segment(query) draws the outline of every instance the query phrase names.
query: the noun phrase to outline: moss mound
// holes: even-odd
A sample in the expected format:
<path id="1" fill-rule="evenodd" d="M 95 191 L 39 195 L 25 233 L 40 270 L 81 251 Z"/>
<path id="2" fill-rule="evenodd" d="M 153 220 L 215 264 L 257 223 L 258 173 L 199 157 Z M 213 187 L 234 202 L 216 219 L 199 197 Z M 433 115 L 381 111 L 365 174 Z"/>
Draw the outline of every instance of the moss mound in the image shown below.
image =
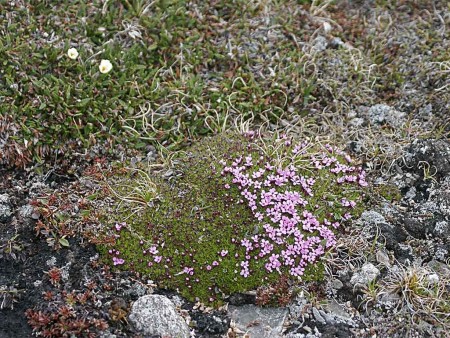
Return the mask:
<path id="1" fill-rule="evenodd" d="M 220 302 L 230 294 L 254 289 L 279 280 L 281 276 L 305 280 L 319 280 L 322 276 L 321 258 L 335 243 L 334 231 L 341 223 L 359 212 L 359 202 L 362 196 L 361 187 L 366 186 L 364 171 L 351 165 L 351 160 L 346 154 L 328 145 L 323 147 L 302 142 L 298 143 L 285 136 L 269 140 L 252 133 L 246 135 L 224 134 L 202 140 L 179 158 L 170 178 L 159 175 L 152 178 L 141 173 L 124 178 L 115 186 L 116 196 L 123 196 L 117 212 L 107 217 L 114 235 L 114 243 L 101 248 L 107 260 L 118 267 L 136 271 L 147 275 L 164 287 L 177 290 L 188 299 L 212 303 Z"/>

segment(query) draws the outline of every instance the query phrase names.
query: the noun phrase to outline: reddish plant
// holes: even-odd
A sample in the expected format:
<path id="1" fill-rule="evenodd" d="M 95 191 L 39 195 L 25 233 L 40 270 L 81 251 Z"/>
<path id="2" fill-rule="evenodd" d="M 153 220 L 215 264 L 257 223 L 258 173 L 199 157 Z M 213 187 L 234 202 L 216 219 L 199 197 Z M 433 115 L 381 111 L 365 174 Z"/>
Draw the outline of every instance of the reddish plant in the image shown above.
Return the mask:
<path id="1" fill-rule="evenodd" d="M 258 288 L 256 298 L 256 304 L 262 306 L 269 306 L 282 307 L 288 305 L 292 299 L 292 293 L 289 286 L 289 281 L 288 276 L 282 275 L 279 280 L 275 283 L 269 286 L 265 286 Z"/>
<path id="2" fill-rule="evenodd" d="M 54 267 L 49 270 L 50 271 L 44 272 L 47 274 L 52 285 L 57 286 L 59 286 L 59 284 L 61 280 L 62 274 L 60 269 L 56 267 Z"/>

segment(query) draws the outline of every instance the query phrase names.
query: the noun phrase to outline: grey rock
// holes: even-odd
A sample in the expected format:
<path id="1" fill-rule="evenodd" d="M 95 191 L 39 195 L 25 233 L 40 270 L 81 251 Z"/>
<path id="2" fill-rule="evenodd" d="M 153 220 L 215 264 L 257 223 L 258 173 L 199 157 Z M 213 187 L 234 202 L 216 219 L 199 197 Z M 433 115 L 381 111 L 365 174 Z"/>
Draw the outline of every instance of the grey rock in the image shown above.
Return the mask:
<path id="1" fill-rule="evenodd" d="M 450 277 L 450 266 L 436 260 L 432 260 L 427 264 L 433 271 L 437 272 L 442 275 L 448 277 Z"/>
<path id="2" fill-rule="evenodd" d="M 9 202 L 9 196 L 6 194 L 0 194 L 0 203 L 3 204 L 8 204 Z"/>
<path id="3" fill-rule="evenodd" d="M 405 265 L 409 266 L 414 259 L 413 250 L 412 246 L 408 244 L 402 243 L 398 243 L 398 249 L 395 253 L 397 261 Z"/>
<path id="4" fill-rule="evenodd" d="M 404 121 L 406 114 L 403 112 L 398 111 L 391 107 L 387 105 L 382 104 L 378 104 L 369 108 L 368 113 L 370 122 L 373 124 L 380 124 L 387 123 L 394 127 L 398 127 L 402 125 Z"/>
<path id="5" fill-rule="evenodd" d="M 301 333 L 293 333 L 293 332 L 286 335 L 285 338 L 317 338 L 322 337 L 322 335 L 316 327 L 314 327 L 314 330 L 313 330 L 306 325 L 301 328 L 309 333 L 305 334 Z"/>
<path id="6" fill-rule="evenodd" d="M 362 118 L 357 118 L 359 117 L 355 118 L 354 118 L 349 121 L 349 124 L 354 127 L 361 127 L 364 123 L 364 119 Z"/>
<path id="7" fill-rule="evenodd" d="M 313 315 L 316 320 L 317 321 L 318 321 L 323 324 L 326 324 L 326 321 L 317 308 L 313 307 L 312 310 Z"/>
<path id="8" fill-rule="evenodd" d="M 133 298 L 136 297 L 141 297 L 147 294 L 149 289 L 142 284 L 140 283 L 132 283 L 129 288 L 124 291 L 124 295 L 125 294 Z"/>
<path id="9" fill-rule="evenodd" d="M 335 37 L 333 38 L 332 38 L 329 44 L 329 47 L 336 49 L 342 46 L 345 46 L 345 44 L 339 37 Z"/>
<path id="10" fill-rule="evenodd" d="M 420 108 L 419 109 L 419 115 L 423 118 L 428 118 L 432 117 L 433 113 L 433 107 L 431 103 L 430 103 L 425 106 Z"/>
<path id="11" fill-rule="evenodd" d="M 306 298 L 304 296 L 302 292 L 301 294 L 297 295 L 295 299 L 288 307 L 291 319 L 295 320 L 306 314 L 304 310 L 304 309 L 308 302 Z"/>
<path id="12" fill-rule="evenodd" d="M 228 314 L 221 311 L 217 311 L 204 313 L 200 311 L 201 312 L 191 313 L 191 324 L 195 324 L 193 326 L 199 334 L 199 336 L 208 336 L 208 334 L 216 335 L 221 334 L 225 334 L 228 330 L 230 326 L 230 317 L 229 319 Z"/>
<path id="13" fill-rule="evenodd" d="M 188 326 L 184 320 L 176 311 L 174 304 L 166 297 L 159 295 L 147 295 L 138 299 L 133 305 L 130 312 L 129 319 L 130 322 L 137 330 L 145 335 L 154 335 L 169 336 L 175 338 L 190 338 L 190 331 Z"/>
<path id="14" fill-rule="evenodd" d="M 349 148 L 354 152 L 360 154 L 358 153 L 363 153 L 365 150 L 364 142 L 363 142 L 360 140 L 355 140 L 348 143 Z"/>
<path id="15" fill-rule="evenodd" d="M 28 204 L 27 205 L 23 205 L 19 210 L 19 213 L 20 217 L 25 218 L 31 218 L 34 212 L 34 208 L 32 205 Z"/>
<path id="16" fill-rule="evenodd" d="M 329 324 L 333 324 L 337 322 L 336 321 L 334 315 L 330 313 L 328 313 L 323 310 L 319 310 L 319 314 L 324 318 L 325 322 Z"/>
<path id="17" fill-rule="evenodd" d="M 375 105 L 369 109 L 369 114 L 370 122 L 373 124 L 379 123 L 383 123 L 385 121 L 386 117 L 386 109 L 383 108 L 387 107 L 383 105 Z M 389 108 L 387 109 L 388 111 L 389 109 Z"/>
<path id="18" fill-rule="evenodd" d="M 416 196 L 417 191 L 415 187 L 414 186 L 410 188 L 405 195 L 405 199 L 414 199 Z"/>
<path id="19" fill-rule="evenodd" d="M 378 269 L 371 263 L 367 263 L 362 266 L 362 267 L 359 272 L 355 273 L 352 277 L 350 281 L 351 284 L 356 287 L 359 288 L 366 286 L 371 282 L 377 278 L 380 273 L 379 269 Z"/>
<path id="20" fill-rule="evenodd" d="M 447 249 L 441 246 L 440 246 L 435 250 L 434 257 L 437 260 L 444 261 L 449 257 L 449 253 Z"/>
<path id="21" fill-rule="evenodd" d="M 399 165 L 406 171 L 408 171 L 423 177 L 425 171 L 429 171 L 437 181 L 438 180 L 450 174 L 450 142 L 444 139 L 435 140 L 431 139 L 423 140 L 425 139 L 417 139 L 407 146 L 402 161 L 398 160 Z"/>
<path id="22" fill-rule="evenodd" d="M 378 250 L 376 253 L 376 258 L 377 262 L 382 264 L 386 266 L 386 267 L 390 267 L 391 266 L 390 261 L 388 254 L 384 251 L 382 250 Z"/>
<path id="23" fill-rule="evenodd" d="M 92 189 L 100 187 L 96 182 L 95 184 L 92 180 L 85 178 L 80 178 L 80 184 L 81 184 L 86 187 L 90 189 Z"/>
<path id="24" fill-rule="evenodd" d="M 383 305 L 386 308 L 392 308 L 396 306 L 400 300 L 400 296 L 396 293 L 392 292 L 384 292 L 379 299 L 379 303 Z"/>
<path id="25" fill-rule="evenodd" d="M 101 333 L 100 332 L 99 338 L 117 338 L 117 335 L 110 333 L 112 332 L 106 331 Z"/>
<path id="26" fill-rule="evenodd" d="M 375 211 L 369 210 L 371 211 L 364 211 L 361 216 L 359 220 L 363 223 L 375 224 L 375 225 L 379 223 L 385 223 L 386 221 L 383 215 Z"/>
<path id="27" fill-rule="evenodd" d="M 286 319 L 288 312 L 287 308 L 262 308 L 249 304 L 241 306 L 229 306 L 228 308 L 231 318 L 236 324 L 237 328 L 242 331 L 247 332 L 251 338 L 255 337 L 262 338 L 273 338 L 282 337 L 282 333 L 283 325 Z"/>
<path id="28" fill-rule="evenodd" d="M 235 293 L 230 296 L 228 300 L 227 300 L 230 305 L 241 306 L 239 305 L 249 304 L 253 304 L 255 303 L 256 295 L 245 293 Z"/>
<path id="29" fill-rule="evenodd" d="M 9 221 L 13 213 L 10 203 L 8 194 L 0 194 L 0 222 L 5 222 Z"/>
<path id="30" fill-rule="evenodd" d="M 403 250 L 399 246 L 400 243 L 406 240 L 408 233 L 400 226 L 394 226 L 393 224 L 386 222 L 385 218 L 379 213 L 374 210 L 363 212 L 363 213 L 358 221 L 359 224 L 363 226 L 365 230 L 372 235 L 367 239 L 372 240 L 376 238 L 381 242 L 381 239 L 387 250 L 393 250 L 396 256 L 404 256 L 409 254 L 403 252 Z M 382 236 L 381 237 L 377 234 L 378 228 Z"/>
<path id="31" fill-rule="evenodd" d="M 313 40 L 313 50 L 318 51 L 316 52 L 320 52 L 325 51 L 328 45 L 328 42 L 326 38 L 320 35 Z"/>
<path id="32" fill-rule="evenodd" d="M 327 309 L 334 317 L 341 318 L 347 320 L 351 319 L 351 317 L 347 312 L 336 300 L 332 299 L 327 305 Z"/>
<path id="33" fill-rule="evenodd" d="M 339 279 L 335 278 L 330 281 L 330 285 L 333 289 L 338 290 L 342 288 L 343 287 L 343 283 Z"/>
<path id="34" fill-rule="evenodd" d="M 428 230 L 420 220 L 420 219 L 413 217 L 405 217 L 404 220 L 405 229 L 407 230 L 409 234 L 413 236 L 415 238 L 421 239 L 425 239 L 426 237 L 427 230 Z"/>

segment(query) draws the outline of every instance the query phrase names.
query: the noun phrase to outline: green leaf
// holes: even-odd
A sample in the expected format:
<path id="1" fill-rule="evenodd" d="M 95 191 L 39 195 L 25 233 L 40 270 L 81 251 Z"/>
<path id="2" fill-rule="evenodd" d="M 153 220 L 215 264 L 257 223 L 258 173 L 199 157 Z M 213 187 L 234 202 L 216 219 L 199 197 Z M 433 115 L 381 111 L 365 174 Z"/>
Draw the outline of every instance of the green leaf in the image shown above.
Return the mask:
<path id="1" fill-rule="evenodd" d="M 95 200 L 97 198 L 98 194 L 99 193 L 94 193 L 94 194 L 87 196 L 87 199 L 91 201 Z"/>
<path id="2" fill-rule="evenodd" d="M 59 239 L 59 243 L 63 246 L 65 247 L 69 247 L 69 243 L 67 239 L 64 237 L 63 237 Z"/>
<path id="3" fill-rule="evenodd" d="M 86 99 L 82 99 L 78 104 L 79 107 L 83 107 L 87 106 L 87 105 L 91 100 L 91 98 L 84 98 Z"/>

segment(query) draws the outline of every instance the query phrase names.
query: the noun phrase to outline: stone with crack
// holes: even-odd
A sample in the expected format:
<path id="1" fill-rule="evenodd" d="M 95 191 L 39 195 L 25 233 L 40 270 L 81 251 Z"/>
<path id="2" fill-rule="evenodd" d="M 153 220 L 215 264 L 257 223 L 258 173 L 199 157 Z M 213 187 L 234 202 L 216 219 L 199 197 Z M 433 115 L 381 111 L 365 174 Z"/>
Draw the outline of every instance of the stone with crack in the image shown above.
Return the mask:
<path id="1" fill-rule="evenodd" d="M 182 317 L 177 312 L 173 303 L 166 297 L 159 295 L 147 295 L 140 298 L 133 304 L 129 317 L 129 321 L 136 329 L 136 330 L 145 335 L 157 335 L 175 337 L 186 338 L 190 338 L 190 331 L 188 326 Z"/>

